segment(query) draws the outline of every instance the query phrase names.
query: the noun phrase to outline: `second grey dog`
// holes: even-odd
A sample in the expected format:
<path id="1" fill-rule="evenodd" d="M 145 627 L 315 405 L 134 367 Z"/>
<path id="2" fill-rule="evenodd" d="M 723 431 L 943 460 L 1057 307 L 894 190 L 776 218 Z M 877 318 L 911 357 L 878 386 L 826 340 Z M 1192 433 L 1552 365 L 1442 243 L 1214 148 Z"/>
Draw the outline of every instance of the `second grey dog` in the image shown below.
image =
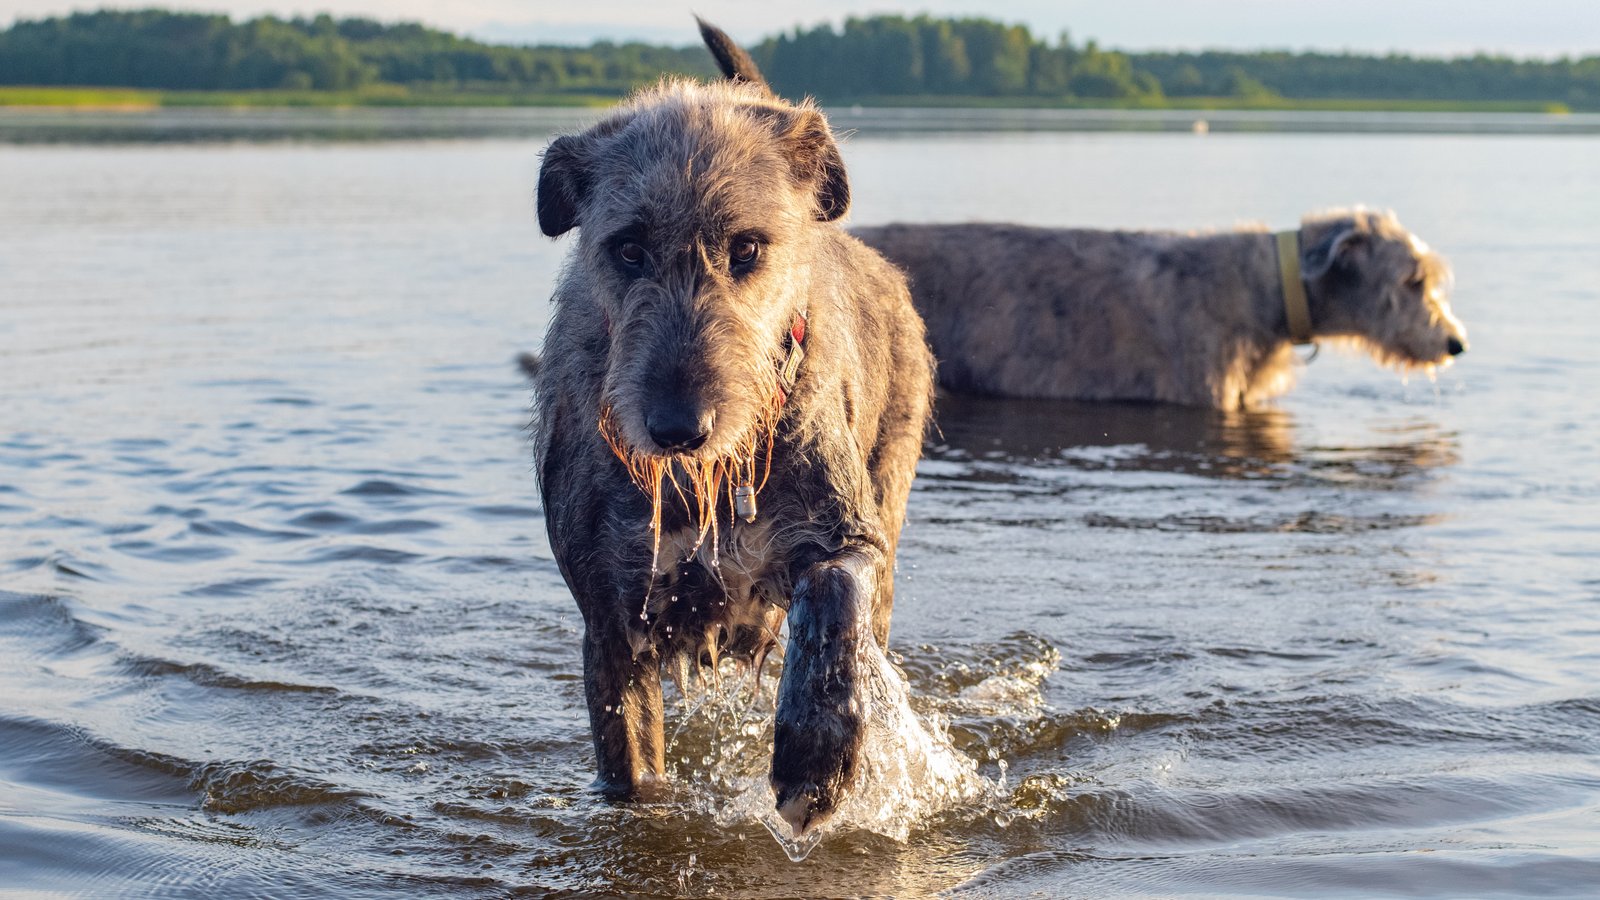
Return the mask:
<path id="1" fill-rule="evenodd" d="M 1200 234 L 1041 228 L 998 224 L 898 225 L 856 230 L 860 238 L 906 270 L 939 365 L 940 383 L 949 389 L 1020 397 L 1168 402 L 1228 409 L 1253 406 L 1292 387 L 1296 367 L 1274 235 L 1260 228 Z M 1310 313 L 1310 337 L 1362 348 L 1379 361 L 1404 369 L 1441 366 L 1466 348 L 1466 331 L 1448 307 L 1449 267 L 1391 215 L 1358 209 L 1306 216 L 1298 232 L 1299 270 Z"/>
<path id="2" fill-rule="evenodd" d="M 727 654 L 760 665 L 786 619 L 790 631 L 779 689 L 770 777 L 778 810 L 798 836 L 830 815 L 849 791 L 859 768 L 870 699 L 860 660 L 888 640 L 896 546 L 932 400 L 931 358 L 901 273 L 836 225 L 850 203 L 846 174 L 829 125 L 816 107 L 775 99 L 743 53 L 714 28 L 702 27 L 715 55 L 740 77 L 709 85 L 673 80 L 640 92 L 589 130 L 557 138 L 545 152 L 538 184 L 538 217 L 545 234 L 579 233 L 554 294 L 556 309 L 534 374 L 536 465 L 554 554 L 582 612 L 585 689 L 602 790 L 626 798 L 654 792 L 664 774 L 662 670 L 684 673 Z"/>

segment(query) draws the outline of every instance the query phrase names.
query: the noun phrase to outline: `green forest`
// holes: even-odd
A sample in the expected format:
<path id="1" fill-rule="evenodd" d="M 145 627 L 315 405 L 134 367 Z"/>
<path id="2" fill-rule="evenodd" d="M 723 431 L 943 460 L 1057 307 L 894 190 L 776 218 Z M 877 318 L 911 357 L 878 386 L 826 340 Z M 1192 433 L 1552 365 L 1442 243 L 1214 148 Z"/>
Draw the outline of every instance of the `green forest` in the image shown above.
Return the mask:
<path id="1" fill-rule="evenodd" d="M 462 91 L 519 89 L 555 93 L 567 91 L 619 95 L 668 71 L 711 77 L 716 69 L 701 45 L 672 48 L 640 44 L 597 43 L 587 48 L 493 46 L 414 23 L 387 24 L 363 18 L 257 18 L 238 23 L 222 15 L 145 10 L 92 12 L 17 23 L 0 33 L 0 85 L 110 87 L 176 90 L 238 91 L 242 90 L 349 91 L 373 85 L 421 86 Z"/>
<path id="2" fill-rule="evenodd" d="M 882 103 L 931 102 L 994 105 L 1322 105 L 1353 102 L 1481 104 L 1486 107 L 1600 109 L 1600 54 L 1576 60 L 1522 60 L 1493 56 L 1442 58 L 1269 51 L 1241 52 L 1123 53 L 1063 36 L 1042 40 L 1025 27 L 979 18 L 872 16 L 778 34 L 749 48 L 780 94 L 813 95 L 830 102 Z M 227 16 L 147 10 L 87 12 L 39 20 L 20 20 L 0 33 L 0 86 L 122 88 L 183 92 L 342 92 L 343 96 L 403 102 L 409 97 L 526 98 L 542 103 L 568 96 L 604 101 L 672 72 L 707 77 L 715 72 L 703 47 L 598 42 L 586 47 L 492 45 L 413 23 L 384 23 L 362 18 L 257 18 L 236 23 Z"/>
<path id="3" fill-rule="evenodd" d="M 1450 59 L 1321 53 L 1245 52 L 1126 53 L 1101 49 L 1092 39 L 1078 46 L 1065 34 L 1053 42 L 1038 39 L 1025 27 L 982 19 L 881 16 L 847 21 L 841 30 L 828 25 L 769 38 L 751 51 L 780 93 L 808 92 L 828 98 L 940 95 L 1150 102 L 1153 106 L 1173 98 L 1228 98 L 1248 101 L 1362 99 L 1401 101 L 1533 102 L 1600 109 L 1600 54 L 1580 60 L 1543 61 L 1477 56 Z"/>

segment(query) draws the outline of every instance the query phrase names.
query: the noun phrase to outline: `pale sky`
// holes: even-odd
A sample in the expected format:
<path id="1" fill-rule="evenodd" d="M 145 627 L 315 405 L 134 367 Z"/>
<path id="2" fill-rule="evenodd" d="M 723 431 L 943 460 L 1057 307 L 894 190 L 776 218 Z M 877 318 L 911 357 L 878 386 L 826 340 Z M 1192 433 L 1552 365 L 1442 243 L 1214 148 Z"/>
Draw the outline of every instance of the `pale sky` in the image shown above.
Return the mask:
<path id="1" fill-rule="evenodd" d="M 1273 48 L 1343 50 L 1446 55 L 1484 51 L 1526 56 L 1600 55 L 1600 0 L 1145 0 L 1024 0 L 988 5 L 967 0 L 921 0 L 908 3 L 823 0 L 760 3 L 747 0 L 690 0 L 681 6 L 656 0 L 434 0 L 107 0 L 0 0 L 0 25 L 81 9 L 163 7 L 228 13 L 239 19 L 263 13 L 359 15 L 385 20 L 415 20 L 492 41 L 523 43 L 585 43 L 601 38 L 685 45 L 697 42 L 691 10 L 724 27 L 739 41 L 750 42 L 784 29 L 882 12 L 978 15 L 1028 25 L 1036 35 L 1052 37 L 1067 28 L 1077 42 L 1093 37 L 1104 46 L 1126 49 Z"/>

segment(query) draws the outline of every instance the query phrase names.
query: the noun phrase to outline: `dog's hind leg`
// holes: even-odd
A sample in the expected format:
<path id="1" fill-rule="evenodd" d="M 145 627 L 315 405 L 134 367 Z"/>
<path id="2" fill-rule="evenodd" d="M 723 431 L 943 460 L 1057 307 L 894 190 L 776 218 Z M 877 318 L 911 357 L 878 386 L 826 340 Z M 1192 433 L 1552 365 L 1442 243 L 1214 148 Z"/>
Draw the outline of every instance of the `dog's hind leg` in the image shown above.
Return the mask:
<path id="1" fill-rule="evenodd" d="M 771 777 L 778 811 L 798 836 L 833 813 L 852 783 L 859 767 L 868 709 L 860 652 L 873 646 L 873 600 L 885 564 L 881 552 L 870 546 L 856 546 L 808 566 L 796 585 L 788 614 L 790 636 L 779 686 Z"/>
<path id="2" fill-rule="evenodd" d="M 663 700 L 660 678 L 660 657 L 652 647 L 635 654 L 620 624 L 592 621 L 586 631 L 584 649 L 586 693 L 599 774 L 594 785 L 605 794 L 620 799 L 648 799 L 664 788 Z"/>

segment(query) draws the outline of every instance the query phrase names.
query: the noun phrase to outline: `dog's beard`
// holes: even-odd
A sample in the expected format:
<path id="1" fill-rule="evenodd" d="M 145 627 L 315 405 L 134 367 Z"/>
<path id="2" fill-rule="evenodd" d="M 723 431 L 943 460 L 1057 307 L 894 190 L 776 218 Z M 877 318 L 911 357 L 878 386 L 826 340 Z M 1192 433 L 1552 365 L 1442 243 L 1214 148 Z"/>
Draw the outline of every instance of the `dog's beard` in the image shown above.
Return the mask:
<path id="1" fill-rule="evenodd" d="M 1379 365 L 1406 377 L 1419 372 L 1432 380 L 1438 371 L 1453 364 L 1453 358 L 1443 353 L 1431 358 L 1421 355 L 1409 347 L 1394 346 L 1370 337 L 1359 335 L 1341 335 L 1329 337 L 1319 337 L 1316 342 L 1349 353 L 1367 356 Z"/>
<path id="2" fill-rule="evenodd" d="M 652 499 L 649 528 L 652 542 L 651 579 L 658 573 L 663 504 L 676 498 L 697 535 L 688 556 L 693 557 L 708 540 L 715 564 L 719 537 L 720 510 L 724 510 L 731 526 L 735 513 L 734 492 L 737 487 L 752 486 L 757 497 L 770 476 L 776 424 L 783 407 L 781 397 L 775 390 L 760 404 L 758 416 L 729 452 L 708 458 L 695 455 L 644 453 L 628 445 L 613 408 L 608 404 L 602 408 L 598 424 L 599 432 L 635 484 Z"/>

